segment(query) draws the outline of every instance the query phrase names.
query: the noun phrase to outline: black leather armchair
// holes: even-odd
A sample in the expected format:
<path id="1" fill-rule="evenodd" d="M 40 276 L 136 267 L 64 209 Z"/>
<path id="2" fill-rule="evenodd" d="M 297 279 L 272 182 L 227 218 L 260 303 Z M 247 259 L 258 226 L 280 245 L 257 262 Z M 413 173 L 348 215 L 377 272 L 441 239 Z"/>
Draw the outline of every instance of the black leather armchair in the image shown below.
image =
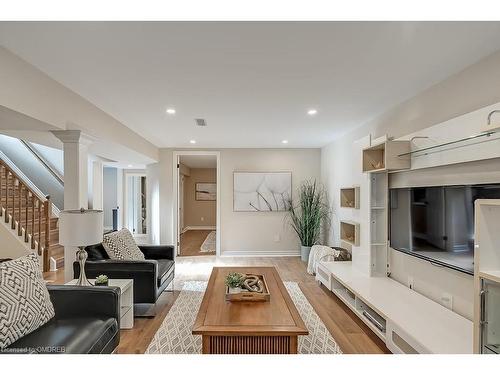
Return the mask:
<path id="1" fill-rule="evenodd" d="M 64 285 L 54 286 L 49 285 L 48 289 L 55 311 L 55 317 L 41 327 L 11 344 L 11 345 L 0 352 L 5 353 L 44 353 L 49 354 L 53 353 L 90 354 L 108 354 L 113 352 L 120 342 L 120 316 L 119 289 L 115 287 L 84 287 Z"/>
<path id="2" fill-rule="evenodd" d="M 103 273 L 112 279 L 133 279 L 134 283 L 134 304 L 154 304 L 161 294 L 173 280 L 175 274 L 174 253 L 174 246 L 150 245 L 139 245 L 139 249 L 144 253 L 146 259 L 142 261 L 133 261 L 111 260 L 107 254 L 102 244 L 96 244 L 85 248 L 88 254 L 88 258 L 85 267 L 87 278 L 95 278 Z M 78 278 L 80 271 L 79 262 L 74 262 L 73 267 L 74 273 L 74 277 Z M 140 309 L 136 309 L 136 314 Z"/>

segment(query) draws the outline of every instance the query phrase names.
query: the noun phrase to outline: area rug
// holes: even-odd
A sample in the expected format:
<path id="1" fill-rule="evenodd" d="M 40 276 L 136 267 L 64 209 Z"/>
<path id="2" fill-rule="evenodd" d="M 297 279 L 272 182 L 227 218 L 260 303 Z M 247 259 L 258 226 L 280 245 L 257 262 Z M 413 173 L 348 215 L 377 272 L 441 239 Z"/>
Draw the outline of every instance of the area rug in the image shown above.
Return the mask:
<path id="1" fill-rule="evenodd" d="M 211 231 L 207 236 L 200 248 L 200 252 L 215 252 L 216 250 L 216 231 Z"/>
<path id="2" fill-rule="evenodd" d="M 146 354 L 201 354 L 201 336 L 190 334 L 207 285 L 206 281 L 189 281 L 184 283 L 183 289 L 158 330 L 146 351 Z M 342 354 L 341 350 L 298 286 L 296 282 L 284 282 L 286 287 L 309 332 L 308 336 L 299 336 L 298 349 L 299 354 Z"/>

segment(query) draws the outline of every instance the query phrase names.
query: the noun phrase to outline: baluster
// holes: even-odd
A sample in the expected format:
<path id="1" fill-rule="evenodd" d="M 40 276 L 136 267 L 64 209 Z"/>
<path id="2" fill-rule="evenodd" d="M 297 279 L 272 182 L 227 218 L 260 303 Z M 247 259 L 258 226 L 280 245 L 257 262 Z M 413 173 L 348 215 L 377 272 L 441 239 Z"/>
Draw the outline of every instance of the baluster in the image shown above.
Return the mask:
<path id="1" fill-rule="evenodd" d="M 23 185 L 20 180 L 19 185 L 18 192 L 19 208 L 18 227 L 18 236 L 22 236 L 23 223 L 22 220 L 22 211 L 23 205 L 22 207 L 23 195 L 24 185 Z"/>
<path id="2" fill-rule="evenodd" d="M 11 202 L 11 213 L 10 215 L 12 224 L 14 221 L 14 214 L 15 210 L 14 199 L 15 191 L 14 193 L 15 185 L 15 178 L 14 174 L 11 174 L 11 189 L 10 194 L 12 195 Z"/>
<path id="3" fill-rule="evenodd" d="M 30 193 L 28 189 L 26 187 L 25 192 L 26 203 L 25 206 L 25 240 L 24 238 L 25 243 L 28 243 L 29 241 L 29 203 Z"/>
<path id="4" fill-rule="evenodd" d="M 31 202 L 31 212 L 32 216 L 31 221 L 31 249 L 35 249 L 35 198 L 33 194 L 30 196 L 32 197 Z"/>
<path id="5" fill-rule="evenodd" d="M 15 231 L 16 225 L 16 217 L 17 219 L 16 210 L 16 192 L 19 182 L 19 181 L 13 174 L 13 179 L 12 198 L 12 212 L 11 229 Z"/>
<path id="6" fill-rule="evenodd" d="M 47 196 L 44 205 L 45 230 L 45 234 L 44 257 L 44 271 L 49 271 L 50 268 L 49 263 L 49 258 L 50 236 L 50 221 L 51 203 L 50 196 Z"/>
<path id="7" fill-rule="evenodd" d="M 5 205 L 5 223 L 8 223 L 9 221 L 8 205 L 9 189 L 9 180 L 10 172 L 7 171 L 7 168 L 6 170 L 6 186 Z"/>
<path id="8" fill-rule="evenodd" d="M 41 210 L 42 208 L 42 203 L 39 199 L 38 201 L 38 254 L 41 255 L 42 255 L 42 243 L 41 239 L 42 231 L 42 214 Z"/>
<path id="9" fill-rule="evenodd" d="M 3 214 L 3 203 L 2 199 L 3 195 L 3 185 L 4 181 L 3 177 L 3 173 L 2 173 L 4 169 L 3 163 L 0 163 L 0 218 Z"/>
<path id="10" fill-rule="evenodd" d="M 4 169 L 4 184 L 5 186 L 3 194 L 4 199 L 3 201 L 4 213 L 6 219 L 8 216 L 7 207 L 7 203 L 8 185 L 8 171 L 6 167 Z"/>

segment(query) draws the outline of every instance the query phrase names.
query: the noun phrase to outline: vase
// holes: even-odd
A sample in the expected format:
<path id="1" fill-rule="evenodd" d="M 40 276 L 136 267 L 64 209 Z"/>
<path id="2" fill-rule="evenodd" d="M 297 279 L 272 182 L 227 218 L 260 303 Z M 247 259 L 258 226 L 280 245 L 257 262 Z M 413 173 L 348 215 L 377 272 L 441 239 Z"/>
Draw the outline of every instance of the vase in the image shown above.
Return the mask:
<path id="1" fill-rule="evenodd" d="M 305 246 L 301 246 L 301 260 L 305 262 L 308 262 L 309 256 L 311 249 L 311 247 Z"/>

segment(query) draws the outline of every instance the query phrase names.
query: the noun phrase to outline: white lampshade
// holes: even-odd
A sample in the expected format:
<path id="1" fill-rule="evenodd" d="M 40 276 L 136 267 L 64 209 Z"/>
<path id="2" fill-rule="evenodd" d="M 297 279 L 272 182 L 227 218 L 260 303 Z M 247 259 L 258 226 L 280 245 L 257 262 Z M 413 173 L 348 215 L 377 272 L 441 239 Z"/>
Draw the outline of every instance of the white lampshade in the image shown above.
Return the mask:
<path id="1" fill-rule="evenodd" d="M 60 212 L 59 219 L 59 244 L 66 246 L 86 246 L 101 243 L 103 238 L 103 211 L 97 210 L 66 210 Z"/>

